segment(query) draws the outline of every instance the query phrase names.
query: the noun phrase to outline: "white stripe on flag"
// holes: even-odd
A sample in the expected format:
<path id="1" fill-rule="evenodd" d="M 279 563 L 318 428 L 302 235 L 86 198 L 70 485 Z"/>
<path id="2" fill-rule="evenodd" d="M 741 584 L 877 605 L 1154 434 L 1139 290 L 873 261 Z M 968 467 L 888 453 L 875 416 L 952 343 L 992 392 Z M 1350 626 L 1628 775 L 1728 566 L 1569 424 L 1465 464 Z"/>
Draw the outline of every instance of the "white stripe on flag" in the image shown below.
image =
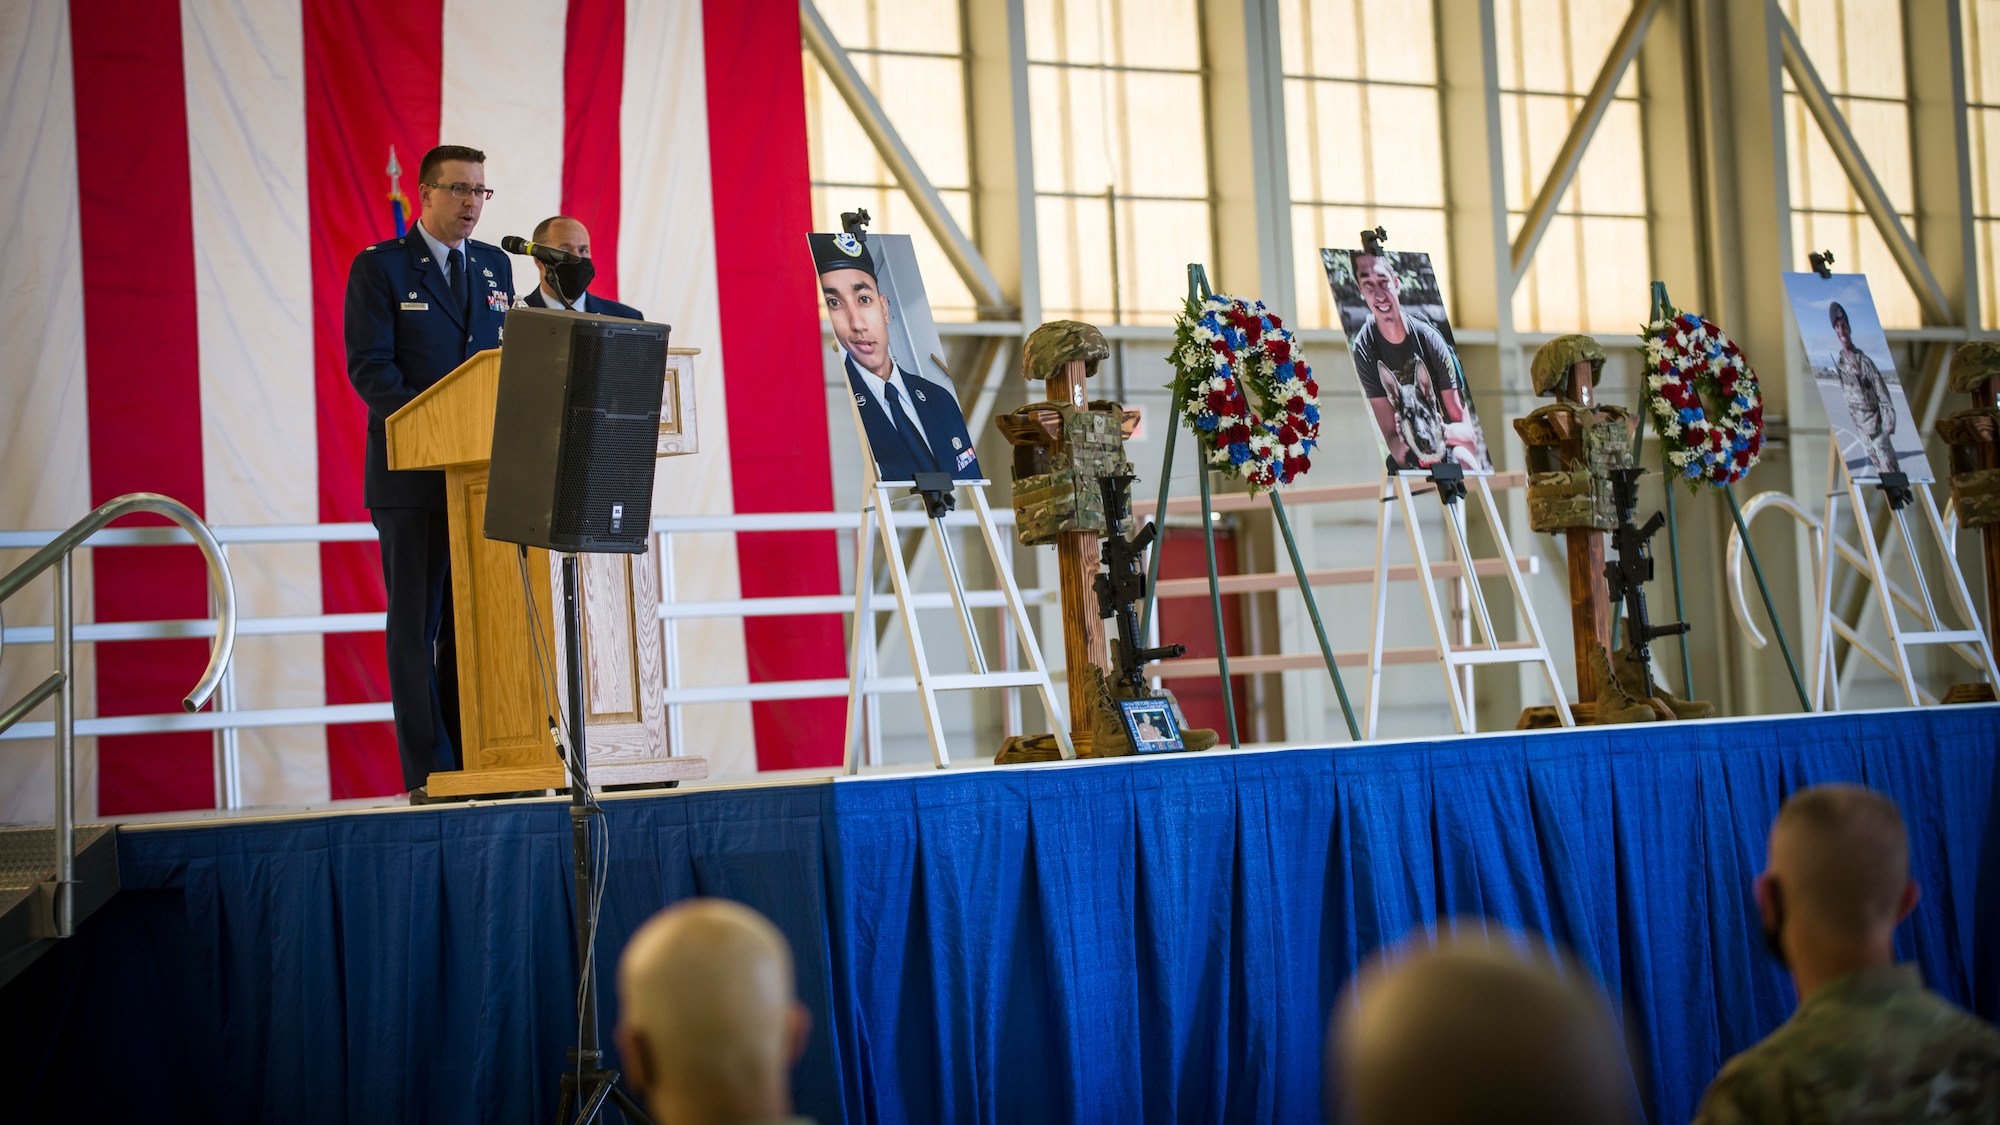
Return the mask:
<path id="1" fill-rule="evenodd" d="M 0 444 L 0 529 L 58 529 L 89 513 L 90 497 L 75 116 L 68 11 L 66 0 L 29 0 L 0 5 L 0 72 L 6 73 L 6 96 L 0 99 L 0 227 L 9 250 L 9 268 L 0 274 Z M 49 743 L 21 742 L 0 750 L 0 822 L 47 821 L 53 811 L 53 760 Z M 9 645 L 0 664 L 0 707 L 11 703 L 54 669 L 53 649 L 46 645 Z M 7 626 L 47 625 L 53 620 L 53 578 L 44 577 L 5 605 Z M 79 809 L 87 816 L 96 810 L 95 739 L 78 739 Z M 94 645 L 77 648 L 78 715 L 94 714 Z M 76 555 L 74 604 L 81 620 L 91 619 L 90 551 Z M 26 560 L 30 551 L 0 551 L 0 573 Z M 45 704 L 34 717 L 52 717 Z"/>
<path id="2" fill-rule="evenodd" d="M 486 152 L 485 181 L 496 193 L 483 212 L 475 238 L 495 244 L 508 234 L 530 237 L 535 224 L 559 212 L 562 195 L 565 85 L 563 65 L 567 4 L 548 0 L 445 0 L 443 26 L 443 100 L 439 143 L 467 145 Z M 530 259 L 514 257 L 515 294 L 522 297 L 539 283 L 537 271 Z"/>
<path id="3" fill-rule="evenodd" d="M 301 14 L 296 4 L 245 4 L 235 0 L 181 0 L 200 356 L 205 511 L 214 525 L 311 524 L 318 514 L 311 285 L 304 127 L 304 68 Z M 329 784 L 323 726 L 252 729 L 240 733 L 243 795 L 248 804 L 297 804 L 328 799 Z M 323 643 L 317 635 L 241 638 L 234 663 L 239 709 L 317 706 L 325 703 Z M 321 612 L 319 550 L 313 543 L 241 546 L 229 558 L 243 616 L 309 616 Z"/>
<path id="4" fill-rule="evenodd" d="M 724 514 L 732 510 L 728 420 L 724 403 L 706 97 L 702 4 L 628 0 L 621 117 L 622 207 L 619 251 L 621 296 L 655 321 L 672 324 L 674 345 L 700 348 L 695 394 L 700 454 L 659 460 L 654 509 L 661 514 Z M 757 756 L 748 703 L 693 707 L 684 712 L 683 729 L 689 753 L 708 758 L 712 777 L 755 773 Z M 745 683 L 748 678 L 743 629 L 738 619 L 696 619 L 678 625 L 686 686 Z M 733 535 L 682 536 L 674 560 L 680 600 L 718 600 L 738 598 L 736 539 Z"/>

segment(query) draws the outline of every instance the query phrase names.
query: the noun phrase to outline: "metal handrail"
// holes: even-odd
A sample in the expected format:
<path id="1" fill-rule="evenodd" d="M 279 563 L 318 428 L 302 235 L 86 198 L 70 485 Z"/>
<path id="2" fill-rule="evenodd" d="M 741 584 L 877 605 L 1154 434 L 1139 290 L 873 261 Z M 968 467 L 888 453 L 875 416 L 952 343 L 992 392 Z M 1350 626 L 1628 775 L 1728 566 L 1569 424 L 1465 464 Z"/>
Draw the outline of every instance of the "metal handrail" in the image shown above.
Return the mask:
<path id="1" fill-rule="evenodd" d="M 233 582 L 220 547 L 204 522 L 182 503 L 157 493 L 130 493 L 105 502 L 0 579 L 0 603 L 45 571 L 54 568 L 56 585 L 54 641 L 56 666 L 52 674 L 0 713 L 0 731 L 7 730 L 45 700 L 55 697 L 55 828 L 56 892 L 52 905 L 55 937 L 71 937 L 75 932 L 76 873 L 75 868 L 74 748 L 75 712 L 73 552 L 95 532 L 124 515 L 145 512 L 160 515 L 177 524 L 192 537 L 206 559 L 218 623 L 207 666 L 194 688 L 183 699 L 184 711 L 195 712 L 207 701 L 221 684 L 233 651 L 237 613 Z"/>

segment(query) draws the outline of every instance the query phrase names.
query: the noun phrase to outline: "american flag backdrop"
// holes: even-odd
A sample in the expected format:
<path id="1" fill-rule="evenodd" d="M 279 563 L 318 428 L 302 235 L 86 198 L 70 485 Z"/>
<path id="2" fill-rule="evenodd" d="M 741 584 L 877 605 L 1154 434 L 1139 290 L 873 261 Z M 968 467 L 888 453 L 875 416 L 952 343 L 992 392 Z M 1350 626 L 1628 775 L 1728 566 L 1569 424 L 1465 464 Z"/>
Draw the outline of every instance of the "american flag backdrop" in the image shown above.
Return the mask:
<path id="1" fill-rule="evenodd" d="M 438 142 L 483 148 L 493 197 L 474 236 L 490 243 L 559 212 L 580 216 L 591 230 L 600 291 L 673 326 L 673 343 L 702 348 L 697 389 L 702 453 L 661 462 L 656 512 L 822 511 L 833 505 L 817 318 L 803 273 L 810 212 L 798 8 L 794 0 L 17 0 L 0 6 L 0 211 L 9 252 L 0 294 L 0 528 L 59 528 L 124 491 L 164 491 L 219 525 L 361 521 L 365 411 L 346 379 L 340 315 L 348 265 L 361 247 L 396 234 L 398 187 L 414 223 L 417 163 Z M 262 804 L 384 794 L 401 788 L 392 730 L 382 723 L 245 731 L 245 799 Z M 240 708 L 386 701 L 380 633 L 242 638 L 236 659 Z M 245 616 L 380 611 L 383 581 L 373 542 L 238 547 L 231 558 Z M 84 747 L 84 812 L 118 815 L 213 804 L 212 735 L 105 736 Z M 676 557 L 683 598 L 837 593 L 838 562 L 831 532 L 701 537 Z M 687 713 L 687 740 L 720 773 L 837 762 L 842 699 L 696 708 Z M 842 676 L 839 618 L 689 622 L 680 632 L 691 683 Z M 192 547 L 85 551 L 77 579 L 83 621 L 201 617 L 207 610 L 202 564 Z M 83 716 L 172 712 L 206 659 L 204 639 L 82 645 Z M 49 802 L 47 743 L 0 742 L 0 819 L 30 819 Z M 14 646 L 0 665 L 0 703 L 46 675 L 47 647 Z M 6 607 L 10 626 L 49 621 L 47 582 Z M 517 291 L 534 286 L 532 267 L 519 259 Z"/>

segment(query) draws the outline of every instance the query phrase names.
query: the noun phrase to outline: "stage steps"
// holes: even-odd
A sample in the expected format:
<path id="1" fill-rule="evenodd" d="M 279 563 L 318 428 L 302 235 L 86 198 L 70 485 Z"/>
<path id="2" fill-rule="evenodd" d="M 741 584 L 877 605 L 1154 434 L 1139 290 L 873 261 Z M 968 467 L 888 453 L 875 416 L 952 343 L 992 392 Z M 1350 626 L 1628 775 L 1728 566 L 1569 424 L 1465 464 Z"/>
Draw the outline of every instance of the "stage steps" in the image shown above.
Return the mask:
<path id="1" fill-rule="evenodd" d="M 7 983 L 57 943 L 54 913 L 57 871 L 55 831 L 52 827 L 0 828 L 0 986 Z M 77 926 L 120 890 L 115 825 L 81 825 L 75 829 L 76 882 L 73 918 Z"/>

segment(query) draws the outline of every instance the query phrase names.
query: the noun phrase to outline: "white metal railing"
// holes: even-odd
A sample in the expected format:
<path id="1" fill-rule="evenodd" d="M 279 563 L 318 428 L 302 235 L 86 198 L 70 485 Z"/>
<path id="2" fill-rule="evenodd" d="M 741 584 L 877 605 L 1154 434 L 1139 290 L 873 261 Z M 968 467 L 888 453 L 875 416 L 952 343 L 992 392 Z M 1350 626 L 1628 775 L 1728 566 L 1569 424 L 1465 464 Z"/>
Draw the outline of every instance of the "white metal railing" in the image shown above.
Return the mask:
<path id="1" fill-rule="evenodd" d="M 664 633 L 665 695 L 670 745 L 682 746 L 684 708 L 689 705 L 846 697 L 850 686 L 847 677 L 690 687 L 683 683 L 678 630 L 679 621 L 707 618 L 855 614 L 854 593 L 680 602 L 672 547 L 675 535 L 710 533 L 829 531 L 855 536 L 861 533 L 862 517 L 859 511 L 655 517 L 651 528 L 659 538 L 662 573 L 660 616 Z M 999 622 L 1003 670 L 1013 670 L 1016 653 L 1009 618 L 1002 612 Z M 876 678 L 876 691 L 883 694 L 916 693 L 915 676 Z M 1005 592 L 998 590 L 965 592 L 967 606 L 1004 609 Z M 913 594 L 910 605 L 917 609 L 954 609 L 949 592 Z M 976 531 L 979 526 L 975 513 L 954 511 L 942 520 L 947 531 Z M 1019 710 L 1018 689 L 1006 688 L 1004 707 L 1006 733 L 1017 733 Z M 892 513 L 897 529 L 921 530 L 930 522 L 920 510 Z M 1026 604 L 1054 604 L 1060 601 L 1058 591 L 1033 588 L 1019 591 Z M 897 611 L 894 598 L 876 599 L 871 610 L 878 616 Z M 992 512 L 995 524 L 1011 527 L 1015 517 L 1010 508 Z M 879 735 L 878 725 L 870 724 L 871 738 Z"/>
<path id="2" fill-rule="evenodd" d="M 679 746 L 681 708 L 687 705 L 846 696 L 848 684 L 844 678 L 695 686 L 683 684 L 676 624 L 680 620 L 854 613 L 853 593 L 677 602 L 672 537 L 677 534 L 823 530 L 855 534 L 861 525 L 858 511 L 656 517 L 663 596 L 659 615 L 666 652 L 666 697 L 675 745 Z M 238 732 L 245 729 L 392 721 L 390 702 L 241 709 L 233 664 L 223 670 L 211 711 L 85 718 L 74 721 L 73 736 L 84 737 L 198 731 L 215 733 L 216 807 L 243 807 Z M 378 532 L 369 522 L 208 528 L 225 561 L 231 549 L 256 545 L 376 541 Z M 371 612 L 238 618 L 233 633 L 243 637 L 382 632 L 385 614 Z M 214 618 L 74 624 L 69 635 L 77 643 L 210 637 L 218 633 Z M 197 544 L 188 532 L 176 527 L 99 529 L 75 545 L 95 548 Z M 0 631 L 0 646 L 55 644 L 59 626 L 12 626 Z M 0 550 L 41 550 L 57 540 L 64 531 L 0 531 Z M 57 738 L 58 721 L 17 722 L 0 733 L 0 742 Z M 950 608 L 947 593 L 918 594 L 916 608 Z M 969 593 L 971 605 L 998 607 L 1004 603 L 1001 592 Z M 945 522 L 951 528 L 977 528 L 970 513 L 953 513 Z M 925 522 L 919 512 L 898 515 L 898 527 L 920 528 Z M 1028 589 L 1023 598 L 1036 603 L 1055 601 L 1055 593 Z M 885 681 L 884 691 L 915 690 L 914 679 Z M 995 512 L 996 523 L 1012 524 L 1012 511 Z M 891 600 L 876 606 L 877 614 L 894 612 Z"/>
<path id="3" fill-rule="evenodd" d="M 651 531 L 658 537 L 666 703 L 672 744 L 680 747 L 682 709 L 690 705 L 843 697 L 849 692 L 846 677 L 688 686 L 677 623 L 702 619 L 854 614 L 854 593 L 679 601 L 673 547 L 676 536 L 822 530 L 854 536 L 862 525 L 859 511 L 655 516 Z M 237 732 L 248 729 L 393 721 L 390 702 L 270 708 L 242 708 L 233 664 L 224 668 L 211 711 L 85 718 L 74 721 L 74 737 L 201 731 L 215 733 L 216 806 L 243 807 Z M 376 541 L 378 532 L 369 522 L 208 527 L 225 566 L 232 550 L 263 545 Z M 237 617 L 233 635 L 247 637 L 380 633 L 385 625 L 383 612 Z M 196 619 L 73 624 L 70 636 L 75 643 L 213 637 L 219 632 L 216 619 Z M 179 527 L 99 528 L 76 545 L 96 548 L 196 544 L 195 538 Z M 0 646 L 54 644 L 60 629 L 53 626 L 9 626 L 0 631 Z M 0 531 L 0 550 L 40 550 L 66 533 L 56 531 Z M 0 742 L 56 738 L 56 721 L 19 722 L 0 732 Z M 1297 500 L 1307 503 L 1372 496 L 1376 485 L 1299 492 Z M 1160 598 L 1207 597 L 1205 579 L 1161 581 Z M 1004 608 L 1003 592 L 969 590 L 966 602 L 975 608 Z M 1057 589 L 1022 588 L 1023 601 L 1043 607 L 1060 604 Z M 942 591 L 914 595 L 916 609 L 951 609 L 949 594 Z M 1245 574 L 1226 578 L 1224 594 L 1245 592 L 1267 576 Z M 974 530 L 978 523 L 971 512 L 953 512 L 944 521 L 948 530 Z M 1310 574 L 1315 586 L 1359 580 L 1344 570 Z M 884 693 L 915 692 L 914 676 L 881 680 Z M 896 513 L 897 527 L 918 530 L 927 522 L 920 511 Z M 1010 731 L 1019 724 L 1017 692 L 1008 688 L 1005 715 Z M 1218 494 L 1213 509 L 1219 513 L 1242 507 L 1245 498 Z M 1014 656 L 1011 631 L 1003 612 L 1001 651 Z M 877 615 L 896 613 L 895 599 L 882 598 L 872 608 Z M 1005 507 L 992 512 L 996 524 L 1012 526 L 1015 514 Z M 1175 515 L 1200 501 L 1179 497 L 1168 506 Z M 1201 668 L 1156 668 L 1155 672 L 1192 674 Z M 1134 505 L 1141 517 L 1151 514 L 1151 500 Z M 1401 569 L 1390 576 L 1396 582 L 1415 578 Z M 1502 488 L 1518 482 L 1504 475 L 1495 481 Z M 1451 566 L 1440 566 L 1438 577 L 1457 573 Z M 1532 570 L 1532 558 L 1517 561 Z"/>
<path id="4" fill-rule="evenodd" d="M 48 724 L 54 744 L 54 843 L 55 895 L 52 904 L 53 937 L 64 938 L 74 934 L 77 885 L 75 865 L 75 700 L 73 552 L 97 531 L 122 516 L 144 512 L 166 517 L 181 527 L 204 555 L 215 619 L 208 663 L 196 684 L 183 698 L 183 710 L 194 713 L 217 691 L 231 660 L 236 620 L 236 598 L 227 563 L 215 539 L 200 519 L 183 504 L 162 494 L 127 493 L 104 503 L 69 528 L 50 537 L 33 556 L 0 577 L 0 603 L 13 596 L 47 569 L 55 572 L 54 622 L 49 641 L 55 648 L 54 671 L 23 696 L 0 711 L 0 736 L 23 725 L 19 721 L 43 702 L 54 699 L 55 718 Z"/>

